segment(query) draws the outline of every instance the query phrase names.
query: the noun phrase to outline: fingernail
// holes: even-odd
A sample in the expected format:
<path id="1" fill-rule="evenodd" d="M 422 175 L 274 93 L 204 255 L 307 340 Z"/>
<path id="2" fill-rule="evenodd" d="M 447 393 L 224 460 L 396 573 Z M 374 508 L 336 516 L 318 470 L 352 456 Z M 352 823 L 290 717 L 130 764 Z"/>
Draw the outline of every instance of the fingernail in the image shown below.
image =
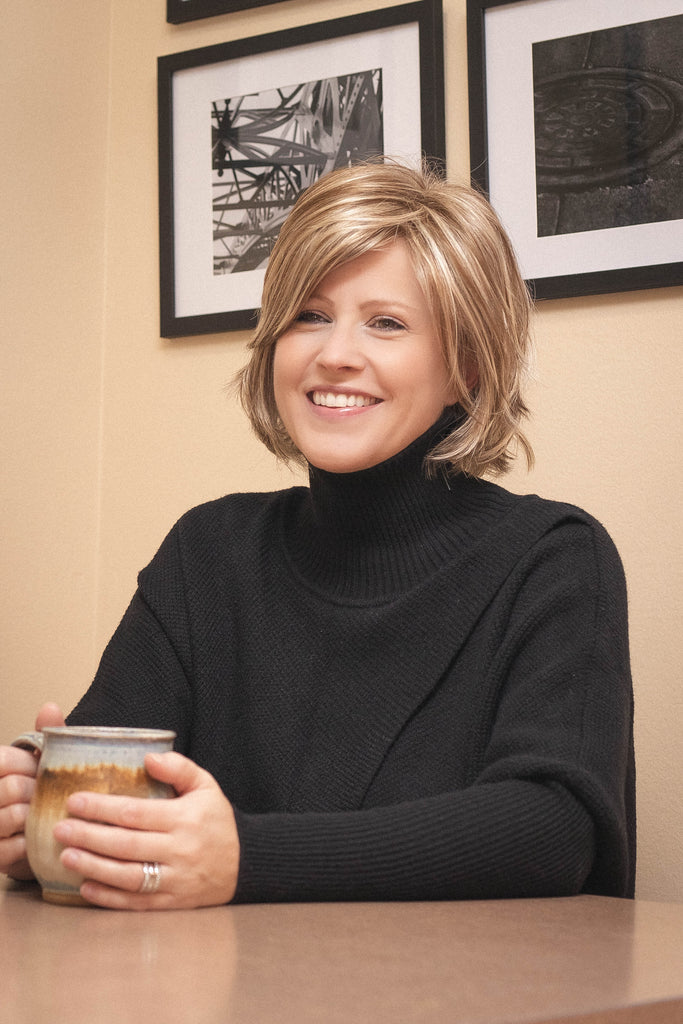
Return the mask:
<path id="1" fill-rule="evenodd" d="M 69 796 L 68 805 L 69 810 L 75 813 L 80 813 L 85 811 L 86 807 L 86 798 L 77 794 L 70 797 Z"/>

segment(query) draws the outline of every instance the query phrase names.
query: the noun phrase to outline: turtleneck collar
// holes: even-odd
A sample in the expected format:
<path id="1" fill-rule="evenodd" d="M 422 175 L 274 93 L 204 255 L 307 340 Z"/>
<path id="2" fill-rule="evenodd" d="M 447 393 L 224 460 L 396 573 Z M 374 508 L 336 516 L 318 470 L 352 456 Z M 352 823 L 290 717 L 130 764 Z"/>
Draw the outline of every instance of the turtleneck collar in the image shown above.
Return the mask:
<path id="1" fill-rule="evenodd" d="M 444 475 L 426 476 L 425 456 L 453 425 L 452 411 L 445 414 L 431 428 L 400 453 L 372 468 L 346 474 L 337 474 L 310 467 L 310 489 L 307 498 L 283 524 L 285 551 L 295 573 L 330 599 L 347 602 L 379 603 L 392 598 L 430 576 L 482 531 L 479 514 L 473 515 L 489 485 L 460 475 L 447 479 Z"/>

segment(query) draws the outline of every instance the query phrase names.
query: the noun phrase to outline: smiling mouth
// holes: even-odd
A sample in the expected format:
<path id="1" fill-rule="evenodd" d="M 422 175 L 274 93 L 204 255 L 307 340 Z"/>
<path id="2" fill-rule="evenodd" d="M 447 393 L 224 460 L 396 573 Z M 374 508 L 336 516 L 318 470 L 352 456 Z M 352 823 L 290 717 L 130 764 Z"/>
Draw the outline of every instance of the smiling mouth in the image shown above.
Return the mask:
<path id="1" fill-rule="evenodd" d="M 344 394 L 318 391 L 314 391 L 309 394 L 314 405 L 330 408 L 342 408 L 365 407 L 380 403 L 380 399 L 358 394 Z"/>

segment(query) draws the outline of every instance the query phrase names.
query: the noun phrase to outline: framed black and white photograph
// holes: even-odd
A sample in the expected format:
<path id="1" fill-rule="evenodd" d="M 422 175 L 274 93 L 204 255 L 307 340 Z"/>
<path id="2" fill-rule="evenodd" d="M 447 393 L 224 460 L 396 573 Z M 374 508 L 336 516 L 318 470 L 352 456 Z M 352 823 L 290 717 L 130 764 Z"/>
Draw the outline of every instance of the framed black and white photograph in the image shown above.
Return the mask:
<path id="1" fill-rule="evenodd" d="M 167 0 L 167 15 L 166 20 L 170 23 L 179 24 L 221 14 L 230 13 L 268 5 L 276 2 L 276 0 Z"/>
<path id="2" fill-rule="evenodd" d="M 164 338 L 254 327 L 268 258 L 281 225 L 302 189 L 334 168 L 384 155 L 415 163 L 423 156 L 445 162 L 442 13 L 440 0 L 418 2 L 171 55 L 158 59 L 160 263 L 161 334 Z"/>
<path id="3" fill-rule="evenodd" d="M 683 284 L 683 0 L 487 0 L 467 0 L 471 173 L 487 193 L 510 235 L 525 276 L 537 298 L 553 298 Z"/>

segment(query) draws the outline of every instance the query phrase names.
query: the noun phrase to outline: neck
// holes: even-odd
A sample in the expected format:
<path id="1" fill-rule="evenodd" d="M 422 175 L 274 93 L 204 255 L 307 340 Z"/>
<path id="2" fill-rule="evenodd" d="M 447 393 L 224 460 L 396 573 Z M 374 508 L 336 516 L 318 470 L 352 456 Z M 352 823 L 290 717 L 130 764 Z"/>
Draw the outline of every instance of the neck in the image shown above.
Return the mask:
<path id="1" fill-rule="evenodd" d="M 389 600 L 434 572 L 471 538 L 477 527 L 466 511 L 471 508 L 472 496 L 483 489 L 481 483 L 458 475 L 448 482 L 442 474 L 429 478 L 424 469 L 425 456 L 444 433 L 443 419 L 403 451 L 375 467 L 350 474 L 336 474 L 310 467 L 310 497 L 295 520 L 287 522 L 285 542 L 296 572 L 331 599 L 372 603 Z"/>

